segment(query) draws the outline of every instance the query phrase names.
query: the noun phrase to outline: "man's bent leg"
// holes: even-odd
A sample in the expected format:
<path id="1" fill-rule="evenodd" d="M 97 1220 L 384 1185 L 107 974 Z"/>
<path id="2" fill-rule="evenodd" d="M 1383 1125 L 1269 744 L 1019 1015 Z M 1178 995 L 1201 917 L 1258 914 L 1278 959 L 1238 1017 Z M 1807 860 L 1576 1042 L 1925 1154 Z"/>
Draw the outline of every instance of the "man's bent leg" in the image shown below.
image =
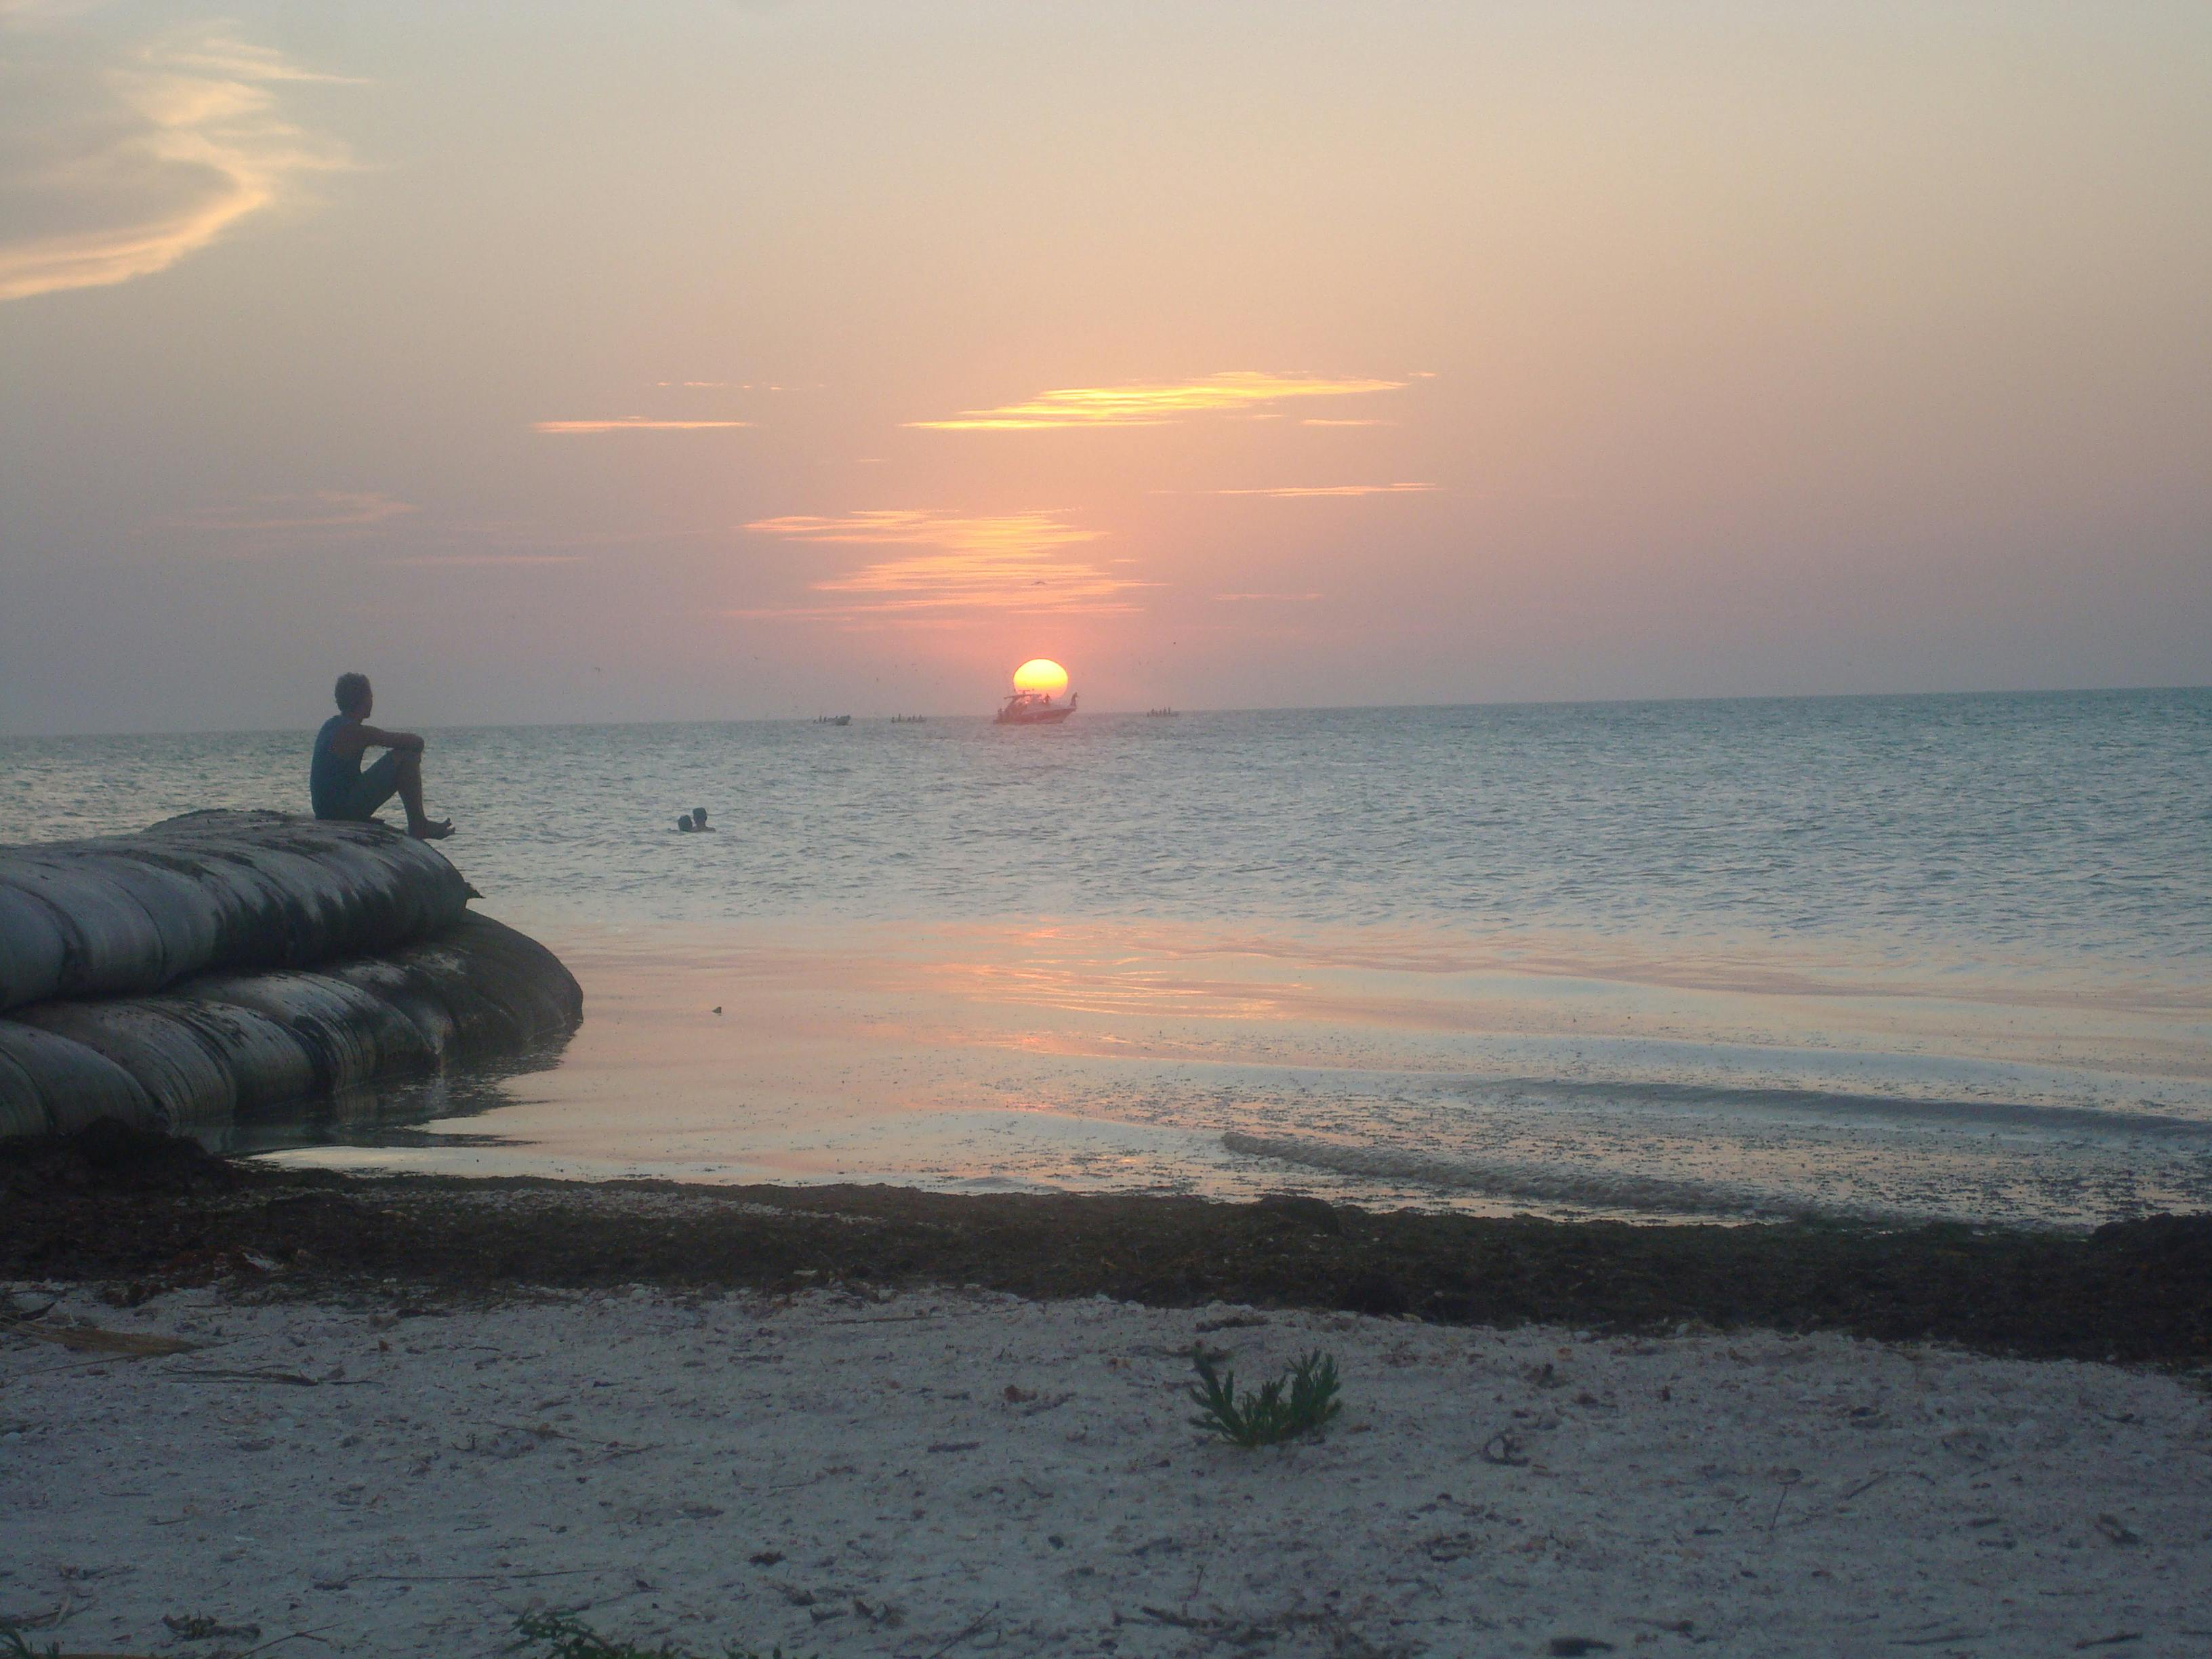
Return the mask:
<path id="1" fill-rule="evenodd" d="M 389 751 L 362 769 L 343 811 L 336 816 L 349 821 L 366 822 L 400 788 L 400 756 Z"/>

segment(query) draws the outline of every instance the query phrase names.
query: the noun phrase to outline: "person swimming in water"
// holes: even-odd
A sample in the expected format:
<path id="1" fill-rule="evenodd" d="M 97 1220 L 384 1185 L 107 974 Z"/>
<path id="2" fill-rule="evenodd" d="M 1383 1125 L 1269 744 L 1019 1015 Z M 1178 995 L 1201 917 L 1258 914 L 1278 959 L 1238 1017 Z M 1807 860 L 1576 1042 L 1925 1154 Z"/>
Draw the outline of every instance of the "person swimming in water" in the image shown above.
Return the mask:
<path id="1" fill-rule="evenodd" d="M 311 764 L 310 797 L 316 818 L 364 822 L 396 793 L 406 811 L 408 834 L 424 841 L 441 839 L 453 833 L 451 821 L 428 819 L 423 809 L 421 760 L 425 739 L 414 733 L 385 731 L 365 723 L 373 708 L 373 691 L 367 676 L 351 672 L 339 676 L 333 690 L 339 713 L 325 722 L 315 738 Z M 368 748 L 383 748 L 386 752 L 364 769 L 362 757 Z"/>

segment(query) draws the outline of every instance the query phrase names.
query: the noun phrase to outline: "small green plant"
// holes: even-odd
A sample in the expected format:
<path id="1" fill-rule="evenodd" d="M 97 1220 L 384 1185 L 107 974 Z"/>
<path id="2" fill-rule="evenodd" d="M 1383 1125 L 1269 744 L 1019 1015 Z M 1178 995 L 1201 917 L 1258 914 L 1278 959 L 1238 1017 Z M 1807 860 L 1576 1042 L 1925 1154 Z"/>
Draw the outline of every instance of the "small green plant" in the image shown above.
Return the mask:
<path id="1" fill-rule="evenodd" d="M 19 1628 L 11 1625 L 0 1625 L 0 1659 L 58 1659 L 62 1650 L 57 1643 L 42 1650 L 33 1648 L 23 1637 Z"/>
<path id="2" fill-rule="evenodd" d="M 1278 1443 L 1320 1429 L 1341 1411 L 1337 1366 L 1332 1355 L 1316 1351 L 1298 1360 L 1282 1377 L 1263 1382 L 1258 1389 L 1237 1396 L 1234 1371 L 1217 1371 L 1212 1357 L 1201 1345 L 1194 1346 L 1192 1358 L 1199 1380 L 1190 1387 L 1191 1398 L 1201 1408 L 1192 1425 L 1247 1448 Z"/>
<path id="3" fill-rule="evenodd" d="M 516 1620 L 517 1648 L 534 1650 L 546 1659 L 693 1659 L 693 1656 L 671 1644 L 648 1648 L 603 1637 L 568 1613 L 524 1613 Z M 725 1647 L 719 1659 L 763 1659 L 763 1655 L 732 1643 Z M 779 1647 L 765 1659 L 784 1659 Z M 14 1659 L 12 1655 L 0 1654 L 0 1659 Z"/>

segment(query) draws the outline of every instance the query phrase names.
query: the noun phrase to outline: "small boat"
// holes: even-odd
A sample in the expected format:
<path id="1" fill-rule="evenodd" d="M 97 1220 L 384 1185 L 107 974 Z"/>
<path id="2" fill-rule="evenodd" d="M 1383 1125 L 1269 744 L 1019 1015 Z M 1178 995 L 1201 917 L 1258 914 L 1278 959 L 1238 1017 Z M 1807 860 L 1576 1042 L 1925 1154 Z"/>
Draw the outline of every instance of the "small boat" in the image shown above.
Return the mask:
<path id="1" fill-rule="evenodd" d="M 914 715 L 899 714 L 891 716 L 890 723 L 896 724 L 921 724 L 926 721 L 927 717 L 917 714 Z"/>
<path id="2" fill-rule="evenodd" d="M 1146 713 L 1146 718 L 1179 718 L 1182 712 L 1171 707 L 1160 707 L 1148 709 Z"/>
<path id="3" fill-rule="evenodd" d="M 994 717 L 995 724 L 1056 724 L 1065 720 L 1076 711 L 1077 697 L 1072 693 L 1065 704 L 1056 704 L 1049 696 L 1038 692 L 1017 691 L 1009 696 Z"/>
<path id="4" fill-rule="evenodd" d="M 813 723 L 842 727 L 851 725 L 852 716 L 848 714 L 834 716 L 823 715 L 816 717 Z"/>

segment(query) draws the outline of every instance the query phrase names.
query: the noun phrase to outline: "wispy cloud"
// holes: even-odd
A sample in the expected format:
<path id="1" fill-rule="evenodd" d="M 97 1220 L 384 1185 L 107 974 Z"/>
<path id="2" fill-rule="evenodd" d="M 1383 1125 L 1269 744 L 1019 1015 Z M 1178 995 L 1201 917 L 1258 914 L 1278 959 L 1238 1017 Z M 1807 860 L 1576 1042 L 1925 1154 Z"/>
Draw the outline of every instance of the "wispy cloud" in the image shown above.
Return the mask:
<path id="1" fill-rule="evenodd" d="M 1060 511 L 1038 511 L 990 515 L 960 515 L 915 508 L 861 512 L 838 517 L 791 516 L 757 520 L 744 526 L 749 532 L 806 544 L 915 549 L 811 584 L 811 591 L 833 597 L 828 604 L 731 614 L 842 621 L 863 617 L 927 620 L 965 611 L 1069 611 L 1113 614 L 1130 610 L 1126 595 L 1146 584 L 1110 573 L 1087 561 L 1067 556 L 1068 550 L 1097 540 L 1105 532 L 1069 523 Z"/>
<path id="2" fill-rule="evenodd" d="M 1212 596 L 1215 602 L 1303 602 L 1317 600 L 1324 597 L 1318 590 L 1292 592 L 1235 592 L 1217 593 Z"/>
<path id="3" fill-rule="evenodd" d="M 187 528 L 253 535 L 357 530 L 369 527 L 416 511 L 413 505 L 378 492 L 325 491 L 257 496 L 238 504 L 189 514 L 177 522 Z"/>
<path id="4" fill-rule="evenodd" d="M 374 548 L 379 562 L 392 567 L 548 567 L 579 563 L 622 550 L 672 548 L 728 535 L 727 525 L 673 524 L 598 526 L 569 519 L 456 517 L 434 507 L 426 513 L 410 502 L 380 492 L 320 490 L 254 495 L 146 523 L 143 532 L 176 544 L 198 556 L 230 560 L 354 556 L 364 543 Z"/>
<path id="5" fill-rule="evenodd" d="M 219 34 L 172 35 L 119 58 L 67 27 L 14 33 L 16 49 L 0 70 L 0 301 L 123 283 L 158 272 L 216 241 L 243 221 L 282 203 L 302 174 L 349 165 L 342 146 L 307 132 L 283 117 L 274 87 L 342 79 L 293 65 L 276 52 Z"/>
<path id="6" fill-rule="evenodd" d="M 481 554 L 422 555 L 395 558 L 384 562 L 393 566 L 419 568 L 459 568 L 513 567 L 529 568 L 569 565 L 585 562 L 586 556 L 580 554 Z"/>
<path id="7" fill-rule="evenodd" d="M 597 550 L 612 548 L 674 544 L 726 534 L 722 527 L 665 525 L 626 529 L 599 527 L 586 524 L 554 524 L 537 520 L 479 519 L 458 522 L 444 531 L 435 542 L 459 549 L 513 547 L 528 554 L 548 548 L 580 548 Z"/>
<path id="8" fill-rule="evenodd" d="M 1104 532 L 1066 524 L 1063 511 L 1047 509 L 1006 514 L 963 516 L 922 509 L 866 510 L 840 517 L 785 516 L 753 521 L 744 526 L 747 531 L 811 543 L 844 544 L 927 544 L 964 550 L 1042 550 L 1100 539 Z"/>
<path id="9" fill-rule="evenodd" d="M 210 33 L 191 41 L 175 40 L 161 50 L 159 61 L 175 69 L 249 82 L 312 82 L 349 85 L 368 85 L 365 80 L 310 70 L 292 64 L 274 49 L 224 36 Z"/>
<path id="10" fill-rule="evenodd" d="M 1237 371 L 1184 381 L 1050 390 L 1020 403 L 966 411 L 950 418 L 908 422 L 909 427 L 937 430 L 1008 430 L 1163 425 L 1200 414 L 1264 411 L 1271 405 L 1291 399 L 1361 395 L 1403 389 L 1404 381 L 1364 379 L 1339 379 Z"/>
<path id="11" fill-rule="evenodd" d="M 754 422 L 739 420 L 700 420 L 659 419 L 634 416 L 605 419 L 550 420 L 534 422 L 532 428 L 539 433 L 575 435 L 626 431 L 686 431 L 750 428 Z"/>
<path id="12" fill-rule="evenodd" d="M 1362 428 L 1395 426 L 1400 423 L 1394 420 L 1379 418 L 1347 418 L 1310 417 L 1300 419 L 1299 424 L 1305 427 L 1325 428 Z"/>
<path id="13" fill-rule="evenodd" d="M 1312 486 L 1285 486 L 1259 488 L 1220 489 L 1191 493 L 1225 496 L 1252 496 L 1283 499 L 1321 498 L 1341 498 L 1436 492 L 1440 487 L 1433 483 L 1395 482 L 1386 483 L 1362 483 Z"/>

